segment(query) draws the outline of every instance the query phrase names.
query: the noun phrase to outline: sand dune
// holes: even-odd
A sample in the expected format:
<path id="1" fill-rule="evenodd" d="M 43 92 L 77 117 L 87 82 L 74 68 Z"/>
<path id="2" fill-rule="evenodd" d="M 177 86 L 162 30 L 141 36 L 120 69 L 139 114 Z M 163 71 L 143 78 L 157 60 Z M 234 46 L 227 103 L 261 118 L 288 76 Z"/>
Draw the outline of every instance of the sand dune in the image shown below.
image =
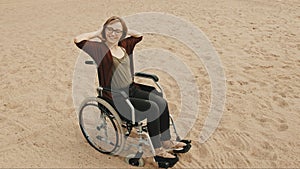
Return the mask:
<path id="1" fill-rule="evenodd" d="M 0 19 L 1 42 L 0 73 L 0 125 L 1 129 L 0 142 L 0 166 L 6 168 L 20 167 L 53 168 L 130 168 L 121 157 L 115 157 L 102 154 L 90 147 L 81 134 L 72 98 L 72 80 L 76 61 L 80 52 L 72 42 L 75 35 L 96 30 L 111 15 L 127 16 L 142 12 L 164 12 L 187 20 L 204 32 L 218 53 L 224 69 L 226 80 L 226 102 L 222 118 L 217 129 L 205 143 L 199 143 L 199 134 L 209 111 L 211 100 L 211 83 L 205 66 L 196 57 L 194 53 L 175 39 L 162 36 L 147 34 L 137 47 L 136 51 L 152 47 L 159 47 L 177 55 L 188 65 L 195 76 L 195 81 L 200 90 L 199 115 L 195 124 L 186 137 L 193 140 L 193 146 L 190 152 L 179 156 L 181 161 L 176 164 L 175 168 L 256 168 L 260 167 L 273 168 L 299 168 L 300 144 L 299 128 L 300 112 L 299 100 L 300 92 L 300 45 L 299 32 L 300 9 L 299 2 L 295 0 L 281 1 L 244 1 L 240 0 L 220 1 L 142 1 L 77 1 L 47 0 L 41 1 L 29 0 L 25 1 L 15 0 L 11 1 L 3 0 L 0 3 L 1 14 Z M 176 117 L 180 109 L 179 92 L 174 90 L 179 84 L 164 71 L 148 70 L 159 75 L 172 111 Z M 146 158 L 146 167 L 156 167 L 151 158 Z"/>

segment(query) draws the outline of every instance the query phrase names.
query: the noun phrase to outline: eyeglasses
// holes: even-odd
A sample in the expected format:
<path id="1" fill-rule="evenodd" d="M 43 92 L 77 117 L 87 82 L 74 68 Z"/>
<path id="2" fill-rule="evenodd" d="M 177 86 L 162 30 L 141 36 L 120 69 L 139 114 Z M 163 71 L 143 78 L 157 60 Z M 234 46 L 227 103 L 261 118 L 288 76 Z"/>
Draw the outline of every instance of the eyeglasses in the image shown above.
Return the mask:
<path id="1" fill-rule="evenodd" d="M 119 34 L 123 33 L 123 31 L 118 29 L 114 29 L 111 27 L 106 27 L 106 31 L 109 33 L 111 33 L 116 32 L 114 33 Z"/>

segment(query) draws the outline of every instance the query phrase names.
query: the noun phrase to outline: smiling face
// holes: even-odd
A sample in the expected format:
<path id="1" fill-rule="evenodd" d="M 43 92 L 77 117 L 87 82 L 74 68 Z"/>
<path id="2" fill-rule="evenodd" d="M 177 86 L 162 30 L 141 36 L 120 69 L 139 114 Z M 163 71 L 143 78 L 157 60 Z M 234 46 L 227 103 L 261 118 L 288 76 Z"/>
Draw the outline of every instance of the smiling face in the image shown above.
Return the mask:
<path id="1" fill-rule="evenodd" d="M 126 37 L 128 29 L 125 22 L 122 18 L 116 16 L 112 16 L 104 23 L 103 28 L 101 34 L 102 37 L 105 42 L 111 44 L 109 45 L 114 45 L 118 43 L 118 42 Z"/>
<path id="2" fill-rule="evenodd" d="M 106 26 L 105 30 L 105 34 L 106 40 L 108 43 L 114 44 L 118 43 L 121 37 L 122 37 L 123 31 L 122 24 L 118 21 L 114 21 L 116 22 L 112 22 Z"/>

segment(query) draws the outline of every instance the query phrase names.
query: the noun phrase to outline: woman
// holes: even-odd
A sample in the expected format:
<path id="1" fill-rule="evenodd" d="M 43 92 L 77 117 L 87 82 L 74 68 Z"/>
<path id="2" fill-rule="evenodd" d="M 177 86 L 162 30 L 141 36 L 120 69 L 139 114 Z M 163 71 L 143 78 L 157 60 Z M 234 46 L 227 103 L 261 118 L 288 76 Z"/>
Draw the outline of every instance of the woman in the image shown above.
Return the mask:
<path id="1" fill-rule="evenodd" d="M 104 87 L 126 91 L 129 96 L 131 102 L 136 110 L 136 121 L 140 121 L 147 118 L 147 126 L 150 137 L 155 150 L 156 160 L 174 160 L 178 161 L 178 157 L 166 151 L 166 149 L 183 148 L 187 145 L 182 142 L 175 143 L 170 141 L 171 137 L 169 127 L 169 112 L 167 103 L 164 98 L 155 94 L 141 90 L 137 87 L 133 81 L 133 50 L 136 44 L 142 40 L 142 34 L 136 31 L 128 30 L 124 21 L 120 17 L 113 16 L 104 23 L 103 28 L 94 32 L 81 34 L 74 39 L 75 44 L 81 49 L 90 55 L 96 63 L 98 68 L 98 76 L 100 85 Z M 103 92 L 103 96 L 113 100 L 115 107 L 118 109 L 122 116 L 130 120 L 131 116 L 130 109 L 123 99 L 118 96 Z M 100 38 L 102 42 L 89 41 L 94 38 Z"/>

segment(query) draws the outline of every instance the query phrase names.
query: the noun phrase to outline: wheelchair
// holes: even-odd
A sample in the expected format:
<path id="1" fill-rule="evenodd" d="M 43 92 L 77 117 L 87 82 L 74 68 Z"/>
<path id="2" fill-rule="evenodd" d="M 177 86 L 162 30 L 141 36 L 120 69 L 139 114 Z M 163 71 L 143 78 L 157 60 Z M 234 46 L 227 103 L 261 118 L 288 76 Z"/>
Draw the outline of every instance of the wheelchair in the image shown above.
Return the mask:
<path id="1" fill-rule="evenodd" d="M 128 150 L 132 147 L 137 148 L 136 153 L 130 154 L 125 157 L 125 162 L 133 166 L 144 166 L 144 161 L 142 157 L 144 153 L 143 149 L 143 145 L 149 146 L 152 154 L 155 155 L 155 151 L 148 133 L 146 124 L 143 121 L 139 122 L 135 121 L 135 110 L 129 99 L 129 96 L 125 92 L 106 88 L 100 86 L 97 89 L 98 97 L 87 97 L 82 103 L 79 110 L 79 124 L 84 137 L 91 146 L 98 151 L 104 154 L 115 155 L 119 155 L 126 150 Z M 128 120 L 121 117 L 114 106 L 113 103 L 102 96 L 102 92 L 109 92 L 121 95 L 125 100 L 131 110 L 132 120 Z M 143 84 L 139 84 L 139 87 L 143 90 L 154 92 L 163 97 L 163 90 L 159 82 L 159 78 L 155 75 L 139 72 L 134 74 L 137 77 L 152 79 L 160 91 L 156 90 L 156 88 L 152 86 L 148 86 Z M 173 132 L 175 133 L 176 141 L 183 141 L 178 134 L 172 117 L 170 114 L 170 129 L 173 128 Z M 133 132 L 133 130 L 136 132 L 138 143 L 126 144 L 126 142 Z M 177 161 L 173 164 L 168 162 L 157 162 L 160 168 L 168 168 L 174 166 Z M 188 150 L 191 146 L 189 140 L 183 140 L 189 145 Z"/>

